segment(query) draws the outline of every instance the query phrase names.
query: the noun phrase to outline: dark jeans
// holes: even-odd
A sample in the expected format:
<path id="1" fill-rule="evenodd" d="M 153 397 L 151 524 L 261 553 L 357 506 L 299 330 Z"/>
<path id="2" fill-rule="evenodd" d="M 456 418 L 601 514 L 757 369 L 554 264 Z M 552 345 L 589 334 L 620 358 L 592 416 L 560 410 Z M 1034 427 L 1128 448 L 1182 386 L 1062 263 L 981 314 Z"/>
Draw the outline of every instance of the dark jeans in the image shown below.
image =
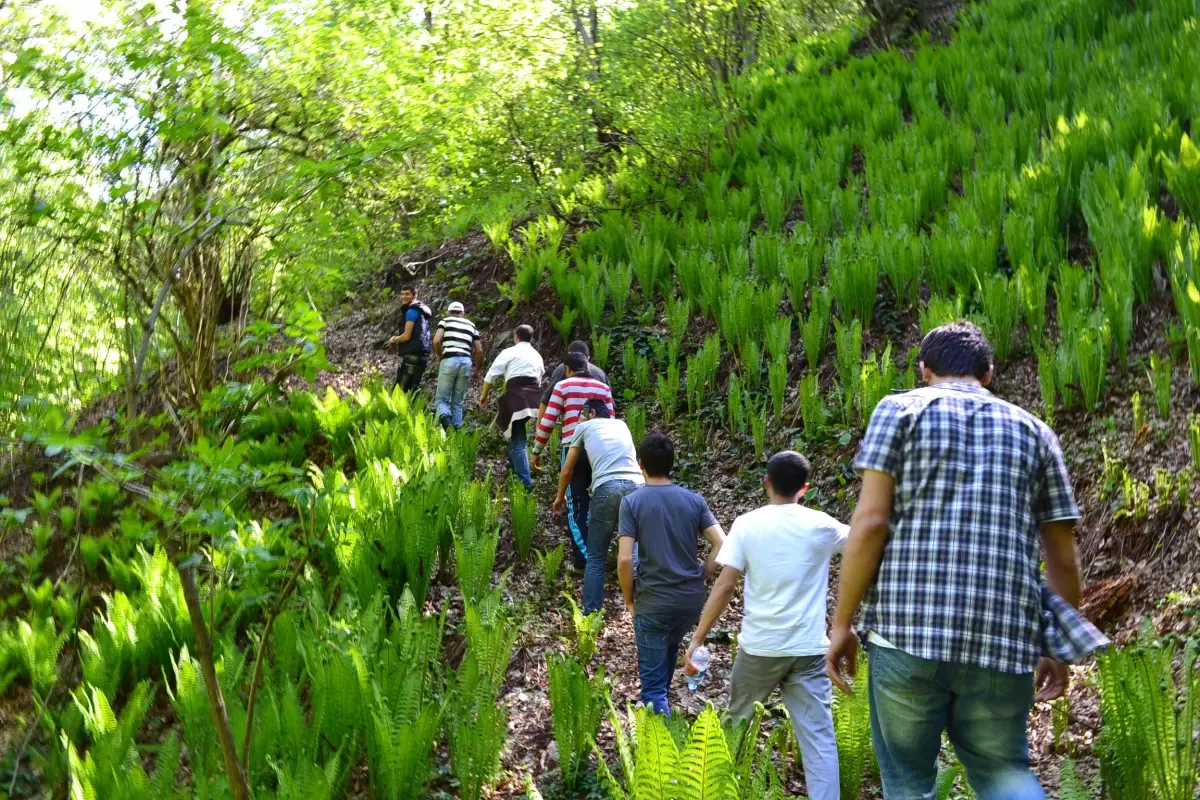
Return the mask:
<path id="1" fill-rule="evenodd" d="M 508 449 L 508 459 L 512 472 L 524 486 L 527 489 L 531 489 L 533 484 L 531 476 L 527 445 L 526 430 L 528 419 L 522 419 L 511 422 L 511 436 Z"/>
<path id="2" fill-rule="evenodd" d="M 1033 674 L 1012 674 L 973 666 L 927 660 L 872 643 L 869 647 L 869 692 L 872 738 L 879 762 L 885 798 L 901 800 L 934 799 L 942 731 L 946 732 L 979 800 L 1044 800 L 1045 794 L 1029 767 L 1027 724 L 1034 693 Z"/>
<path id="3" fill-rule="evenodd" d="M 630 480 L 611 480 L 598 487 L 592 497 L 587 532 L 587 560 L 583 584 L 583 612 L 589 615 L 603 606 L 605 573 L 609 552 L 618 525 L 620 504 L 623 497 L 639 487 Z"/>
<path id="4" fill-rule="evenodd" d="M 572 542 L 576 562 L 586 561 L 587 549 L 588 524 L 590 505 L 590 486 L 592 475 L 591 467 L 585 451 L 581 450 L 566 493 L 566 519 Z M 563 447 L 561 453 L 560 467 L 565 462 L 569 448 Z"/>
<path id="5" fill-rule="evenodd" d="M 643 613 L 635 610 L 634 625 L 641 690 L 640 698 L 644 705 L 658 712 L 670 715 L 668 692 L 683 638 L 694 628 L 699 619 L 700 609 L 653 613 Z"/>
<path id="6" fill-rule="evenodd" d="M 427 358 L 420 353 L 401 355 L 399 362 L 396 377 L 396 384 L 406 391 L 411 392 L 417 389 L 427 366 Z"/>

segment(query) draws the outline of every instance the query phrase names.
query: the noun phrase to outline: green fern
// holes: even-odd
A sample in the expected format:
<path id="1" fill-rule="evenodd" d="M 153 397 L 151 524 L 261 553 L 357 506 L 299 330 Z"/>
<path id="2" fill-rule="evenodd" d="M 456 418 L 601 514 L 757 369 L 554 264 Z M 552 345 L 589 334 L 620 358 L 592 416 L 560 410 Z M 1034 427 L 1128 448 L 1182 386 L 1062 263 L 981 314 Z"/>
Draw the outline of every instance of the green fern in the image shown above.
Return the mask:
<path id="1" fill-rule="evenodd" d="M 732 761 L 720 720 L 712 705 L 708 704 L 693 724 L 686 744 L 679 756 L 677 778 L 680 785 L 680 794 L 689 800 L 724 800 L 736 791 Z"/>
<path id="2" fill-rule="evenodd" d="M 474 526 L 469 526 L 454 535 L 454 542 L 458 584 L 467 603 L 478 603 L 490 589 L 498 541 L 498 534 L 480 534 Z"/>
<path id="3" fill-rule="evenodd" d="M 557 581 L 560 568 L 565 556 L 564 545 L 560 543 L 553 549 L 535 551 L 544 589 L 549 590 L 553 588 Z"/>
<path id="4" fill-rule="evenodd" d="M 582 664 L 589 665 L 597 650 L 597 640 L 604 626 L 604 620 L 603 611 L 599 609 L 593 613 L 585 615 L 570 595 L 563 593 L 571 608 L 573 629 L 575 634 L 576 654 Z"/>
<path id="5" fill-rule="evenodd" d="M 1059 779 L 1059 800 L 1092 800 L 1094 793 L 1085 783 L 1079 775 L 1074 762 L 1071 758 L 1064 758 L 1060 764 Z"/>
<path id="6" fill-rule="evenodd" d="M 569 788 L 577 785 L 591 751 L 590 744 L 597 734 L 604 706 L 605 684 L 603 667 L 590 680 L 582 666 L 572 658 L 565 656 L 551 656 L 548 660 L 548 683 L 554 734 L 558 748 L 559 762 L 563 781 Z"/>
<path id="7" fill-rule="evenodd" d="M 483 702 L 467 707 L 456 716 L 450 732 L 450 758 L 452 771 L 459 784 L 459 797 L 465 800 L 478 800 L 483 796 L 484 790 L 492 785 L 499 773 L 501 753 L 504 747 L 507 722 L 507 708 L 502 704 Z"/>
<path id="8" fill-rule="evenodd" d="M 523 558 L 528 557 L 532 544 L 532 536 L 537 520 L 537 500 L 534 494 L 525 490 L 522 484 L 515 480 L 510 482 L 510 523 L 514 541 L 518 554 Z"/>
<path id="9" fill-rule="evenodd" d="M 849 696 L 837 690 L 833 702 L 833 719 L 838 750 L 841 793 L 843 797 L 858 797 L 860 788 L 873 756 L 871 745 L 869 699 L 867 689 L 869 678 L 867 661 L 860 652 L 858 661 L 859 667 L 855 680 L 858 690 Z"/>

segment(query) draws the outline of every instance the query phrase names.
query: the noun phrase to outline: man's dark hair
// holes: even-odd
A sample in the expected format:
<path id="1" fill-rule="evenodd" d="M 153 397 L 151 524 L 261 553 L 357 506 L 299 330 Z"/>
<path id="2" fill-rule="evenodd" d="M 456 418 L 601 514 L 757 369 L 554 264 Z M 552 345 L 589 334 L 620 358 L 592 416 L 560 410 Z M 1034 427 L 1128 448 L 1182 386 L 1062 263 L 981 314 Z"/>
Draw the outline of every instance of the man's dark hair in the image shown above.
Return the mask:
<path id="1" fill-rule="evenodd" d="M 581 340 L 577 340 L 570 343 L 567 348 L 567 354 L 580 353 L 586 358 L 590 358 L 590 349 L 587 342 Z"/>
<path id="2" fill-rule="evenodd" d="M 981 329 L 969 321 L 961 320 L 937 327 L 925 336 L 920 348 L 919 360 L 938 377 L 971 376 L 981 380 L 993 365 L 993 348 Z"/>
<path id="3" fill-rule="evenodd" d="M 580 373 L 586 370 L 588 363 L 586 356 L 578 352 L 568 352 L 564 360 L 564 365 L 575 373 Z"/>
<path id="4" fill-rule="evenodd" d="M 411 292 L 414 296 L 417 295 L 417 285 L 410 283 L 406 283 L 401 285 L 400 290 L 402 292 Z"/>
<path id="5" fill-rule="evenodd" d="M 645 436 L 638 450 L 638 457 L 647 475 L 651 477 L 669 477 L 674 465 L 674 444 L 667 434 L 660 432 L 654 432 Z"/>
<path id="6" fill-rule="evenodd" d="M 607 403 L 601 399 L 592 397 L 588 399 L 584 404 L 583 409 L 593 411 L 597 418 L 606 419 L 611 418 Z"/>
<path id="7" fill-rule="evenodd" d="M 767 467 L 767 475 L 776 493 L 786 497 L 794 495 L 800 491 L 809 481 L 811 470 L 810 462 L 802 455 L 795 451 L 788 450 L 777 453 L 769 459 Z"/>
<path id="8" fill-rule="evenodd" d="M 533 327 L 527 324 L 522 324 L 515 329 L 515 335 L 518 340 L 522 342 L 531 342 L 534 334 Z"/>

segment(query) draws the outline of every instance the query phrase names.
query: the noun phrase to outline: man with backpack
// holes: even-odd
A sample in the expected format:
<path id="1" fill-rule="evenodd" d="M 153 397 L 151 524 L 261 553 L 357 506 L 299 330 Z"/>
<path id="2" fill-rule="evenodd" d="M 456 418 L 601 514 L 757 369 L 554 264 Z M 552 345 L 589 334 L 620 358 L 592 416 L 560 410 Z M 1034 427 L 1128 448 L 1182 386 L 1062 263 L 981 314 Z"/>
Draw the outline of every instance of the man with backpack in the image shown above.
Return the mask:
<path id="1" fill-rule="evenodd" d="M 401 306 L 404 323 L 402 334 L 389 338 L 388 345 L 396 347 L 399 358 L 396 376 L 396 384 L 406 391 L 412 392 L 416 390 L 428 364 L 431 348 L 430 320 L 433 312 L 427 305 L 418 299 L 415 285 L 408 284 L 402 287 L 400 292 Z"/>

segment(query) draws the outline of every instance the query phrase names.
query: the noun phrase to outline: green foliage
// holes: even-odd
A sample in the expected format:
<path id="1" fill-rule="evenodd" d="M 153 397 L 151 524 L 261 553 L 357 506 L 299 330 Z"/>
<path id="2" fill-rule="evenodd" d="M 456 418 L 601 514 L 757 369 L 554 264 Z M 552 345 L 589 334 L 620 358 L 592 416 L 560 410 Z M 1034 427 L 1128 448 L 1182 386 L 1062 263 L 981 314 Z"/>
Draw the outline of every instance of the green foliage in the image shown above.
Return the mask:
<path id="1" fill-rule="evenodd" d="M 993 347 L 996 359 L 1003 361 L 1007 359 L 1014 346 L 1015 331 L 1022 313 L 1022 306 L 1019 286 L 1000 275 L 991 275 L 979 280 L 979 291 L 982 308 L 984 309 L 985 331 Z"/>
<path id="2" fill-rule="evenodd" d="M 706 337 L 703 345 L 696 354 L 687 358 L 685 386 L 689 411 L 695 414 L 703 404 L 706 392 L 711 388 L 715 388 L 717 371 L 721 355 L 720 348 L 719 333 Z M 635 443 L 640 442 L 640 437 L 635 439 Z"/>
<path id="3" fill-rule="evenodd" d="M 801 419 L 803 424 L 805 438 L 811 442 L 818 441 L 824 428 L 826 411 L 822 397 L 817 374 L 813 372 L 808 372 L 801 378 L 799 390 Z"/>
<path id="4" fill-rule="evenodd" d="M 627 415 L 627 424 L 630 430 L 635 447 L 640 444 L 645 435 L 646 427 L 646 412 L 645 407 L 639 404 L 633 404 L 628 408 Z"/>
<path id="5" fill-rule="evenodd" d="M 1199 646 L 1195 639 L 1187 641 L 1178 672 L 1175 665 L 1179 645 L 1173 640 L 1156 641 L 1148 620 L 1134 645 L 1121 650 L 1111 649 L 1098 654 L 1101 713 L 1104 725 L 1097 746 L 1100 762 L 1100 775 L 1108 795 L 1117 799 L 1152 796 L 1164 800 L 1192 800 L 1197 789 L 1197 703 L 1200 699 L 1200 674 L 1195 670 Z"/>
<path id="6" fill-rule="evenodd" d="M 612 301 L 615 319 L 620 321 L 625 315 L 629 297 L 632 287 L 633 271 L 631 266 L 627 263 L 609 264 L 605 269 L 604 277 L 609 296 Z"/>
<path id="7" fill-rule="evenodd" d="M 788 378 L 788 364 L 786 352 L 774 358 L 769 365 L 768 374 L 772 401 L 773 415 L 776 422 L 781 421 L 783 411 L 784 399 Z"/>
<path id="8" fill-rule="evenodd" d="M 819 364 L 820 357 L 827 339 L 831 307 L 831 300 L 828 288 L 823 288 L 813 291 L 808 315 L 801 326 L 801 335 L 804 345 L 809 370 L 815 372 Z"/>
<path id="9" fill-rule="evenodd" d="M 1156 409 L 1160 418 L 1166 420 L 1170 418 L 1171 405 L 1172 399 L 1171 386 L 1173 370 L 1171 360 L 1169 356 L 1160 357 L 1158 353 L 1151 353 L 1147 371 L 1154 394 Z"/>
<path id="10" fill-rule="evenodd" d="M 544 587 L 548 590 L 553 588 L 557 582 L 559 571 L 565 555 L 564 545 L 560 544 L 549 550 L 539 550 L 535 552 Z"/>
<path id="11" fill-rule="evenodd" d="M 1053 426 L 1054 415 L 1056 404 L 1056 389 L 1058 381 L 1058 365 L 1053 353 L 1046 350 L 1038 349 L 1036 354 L 1037 360 L 1039 384 L 1043 406 L 1042 417 L 1047 424 Z"/>
<path id="12" fill-rule="evenodd" d="M 921 308 L 919 316 L 921 332 L 923 336 L 941 325 L 961 319 L 963 315 L 963 302 L 961 294 L 956 294 L 953 300 L 940 296 L 931 296 L 927 304 Z"/>
<path id="13" fill-rule="evenodd" d="M 849 421 L 859 392 L 863 360 L 862 351 L 862 326 L 857 318 L 844 325 L 840 319 L 834 319 L 838 375 L 843 394 L 843 411 L 845 419 Z"/>
<path id="14" fill-rule="evenodd" d="M 1094 794 L 1079 775 L 1074 762 L 1071 758 L 1064 758 L 1060 765 L 1059 778 L 1059 800 L 1092 800 Z"/>
<path id="15" fill-rule="evenodd" d="M 1183 210 L 1193 222 L 1200 222 L 1200 151 L 1186 132 L 1180 138 L 1178 160 L 1172 158 L 1165 154 L 1160 155 L 1163 171 L 1166 177 L 1168 187 Z"/>
<path id="16" fill-rule="evenodd" d="M 572 625 L 575 636 L 575 654 L 581 664 L 590 664 L 597 650 L 597 642 L 604 625 L 603 611 L 599 609 L 590 614 L 585 615 L 569 594 L 564 595 L 571 607 Z"/>
<path id="17" fill-rule="evenodd" d="M 527 557 L 532 545 L 532 535 L 537 523 L 537 500 L 534 494 L 526 491 L 524 487 L 519 481 L 513 480 L 509 484 L 510 507 L 510 523 L 515 545 L 518 553 L 522 559 Z"/>
<path id="18" fill-rule="evenodd" d="M 559 317 L 555 317 L 552 313 L 550 316 L 552 326 L 562 339 L 564 343 L 568 343 L 573 340 L 573 333 L 578 312 L 575 308 L 567 308 L 565 307 Z"/>
<path id="19" fill-rule="evenodd" d="M 678 361 L 671 361 L 667 368 L 667 375 L 657 375 L 657 383 L 656 394 L 659 406 L 665 420 L 668 424 L 673 421 L 680 396 L 680 373 Z"/>
<path id="20" fill-rule="evenodd" d="M 606 370 L 608 369 L 611 346 L 611 340 L 609 334 L 598 334 L 593 330 L 592 337 L 591 358 L 600 368 Z"/>
<path id="21" fill-rule="evenodd" d="M 507 722 L 507 708 L 504 704 L 479 702 L 459 712 L 455 719 L 449 736 L 451 765 L 453 773 L 459 784 L 459 796 L 465 800 L 478 800 L 498 777 L 501 753 L 504 747 Z"/>
<path id="22" fill-rule="evenodd" d="M 839 315 L 845 319 L 853 315 L 862 326 L 870 327 L 878 288 L 878 262 L 875 256 L 851 242 L 837 240 L 831 246 L 828 253 L 829 265 L 829 288 L 837 304 Z"/>
<path id="23" fill-rule="evenodd" d="M 1192 461 L 1192 468 L 1195 470 L 1200 470 L 1200 415 L 1194 414 L 1189 415 L 1187 430 L 1189 445 Z"/>
<path id="24" fill-rule="evenodd" d="M 582 666 L 569 656 L 552 655 L 547 659 L 548 687 L 554 734 L 558 749 L 560 770 L 564 784 L 570 787 L 577 786 L 591 752 L 591 743 L 596 737 L 604 709 L 605 685 L 604 672 L 602 668 L 590 679 Z"/>
<path id="25" fill-rule="evenodd" d="M 892 392 L 897 379 L 897 371 L 891 355 L 891 345 L 889 344 L 881 355 L 872 354 L 870 358 L 863 361 L 859 381 L 859 410 L 860 420 L 865 427 L 879 401 Z"/>
<path id="26" fill-rule="evenodd" d="M 472 604 L 480 602 L 490 590 L 499 536 L 496 532 L 480 532 L 472 525 L 467 525 L 460 531 L 454 533 L 454 547 L 457 576 L 460 589 L 466 602 Z"/>
<path id="27" fill-rule="evenodd" d="M 727 416 L 728 429 L 730 434 L 736 436 L 744 429 L 746 416 L 745 403 L 741 386 L 741 382 L 736 374 L 730 375 L 726 401 L 728 415 Z"/>
<path id="28" fill-rule="evenodd" d="M 857 797 L 864 777 L 869 767 L 871 760 L 869 698 L 866 688 L 869 679 L 867 662 L 860 652 L 858 672 L 854 680 L 858 688 L 851 696 L 836 690 L 833 705 L 833 719 L 838 749 L 841 793 L 843 797 Z"/>

